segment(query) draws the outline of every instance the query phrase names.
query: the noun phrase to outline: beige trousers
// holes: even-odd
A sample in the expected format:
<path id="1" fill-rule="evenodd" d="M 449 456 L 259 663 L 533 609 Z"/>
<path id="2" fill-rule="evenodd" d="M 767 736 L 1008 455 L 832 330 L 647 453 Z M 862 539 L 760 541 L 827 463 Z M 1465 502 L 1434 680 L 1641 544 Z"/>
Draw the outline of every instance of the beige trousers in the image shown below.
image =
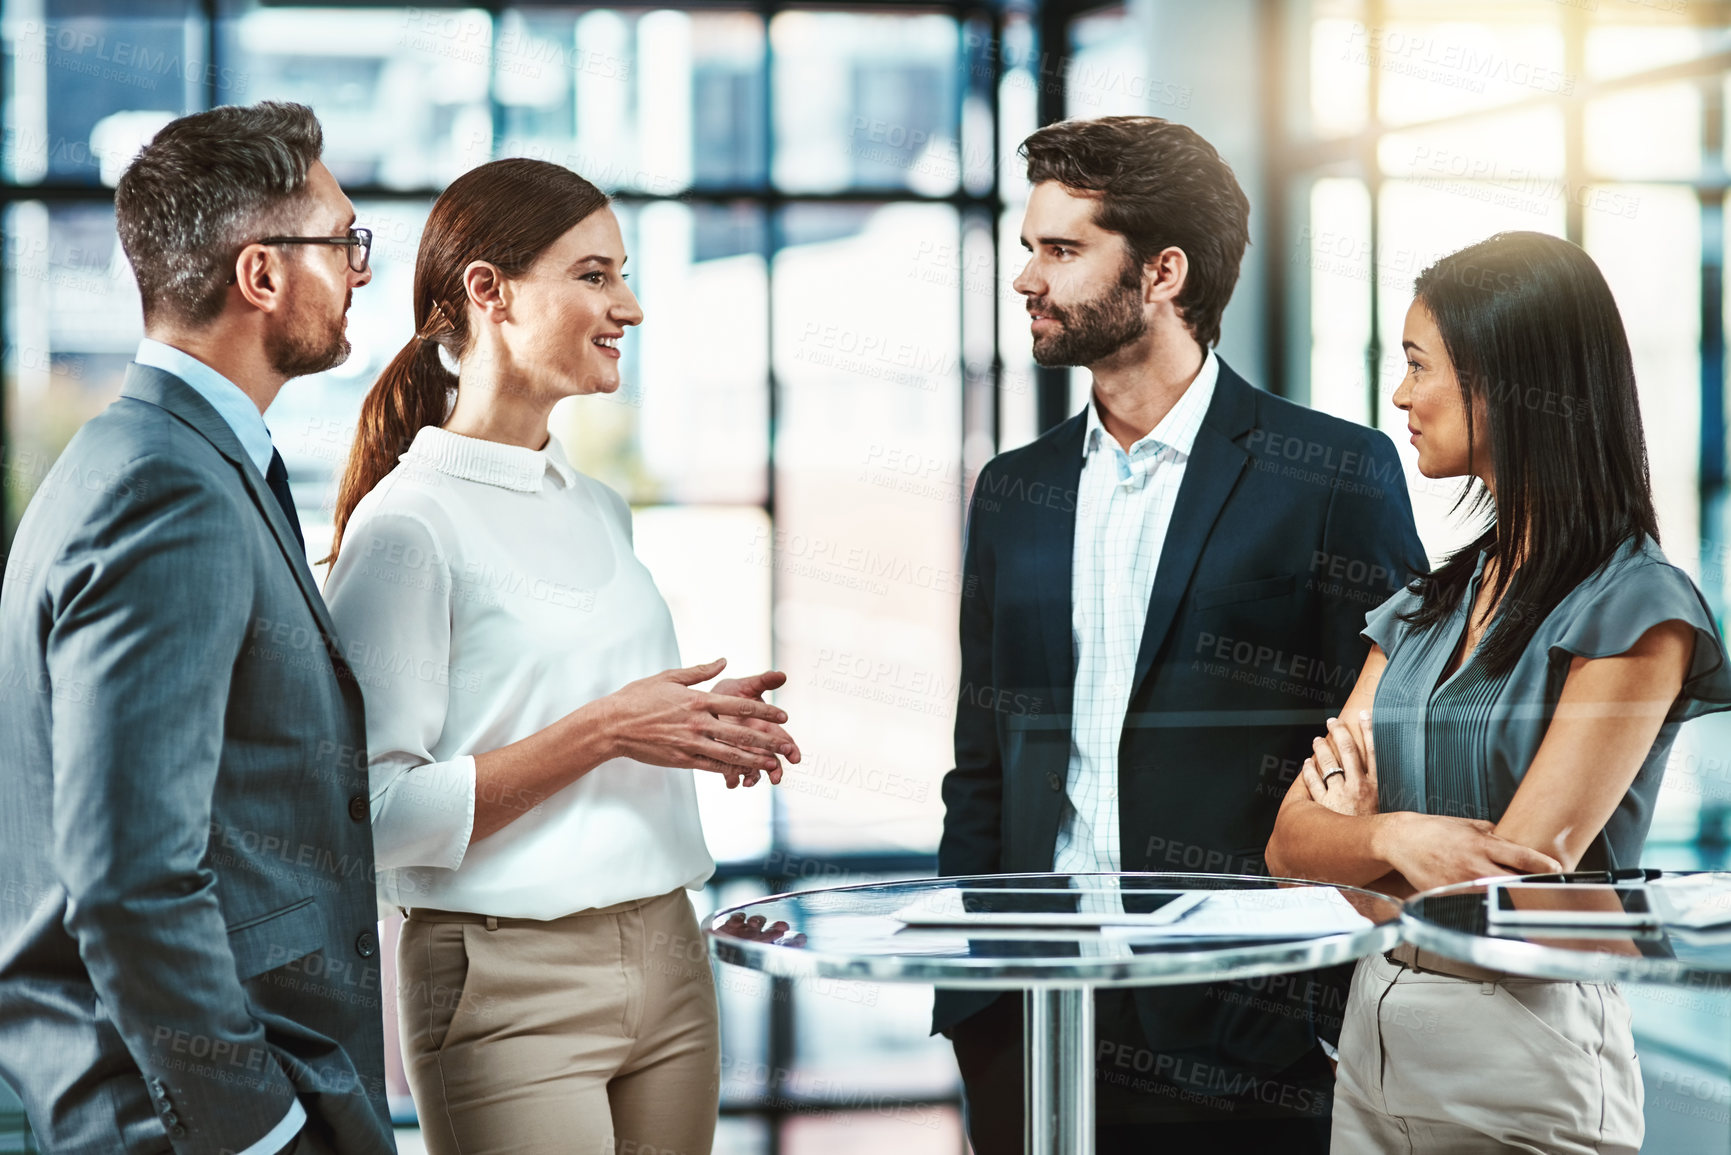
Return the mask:
<path id="1" fill-rule="evenodd" d="M 709 1155 L 718 1109 L 720 1057 L 716 998 L 704 944 L 686 893 L 682 891 L 544 921 L 412 909 L 399 938 L 399 1011 L 407 1072 L 428 1151 L 437 1155 Z"/>
<path id="2" fill-rule="evenodd" d="M 1487 984 L 1411 971 L 1374 954 L 1357 964 L 1340 1038 L 1331 1150 L 1336 1155 L 1471 1155 L 1518 1151 L 1538 1155 L 1635 1155 L 1644 1136 L 1643 1089 L 1626 1002 L 1613 985 L 1515 980 Z"/>

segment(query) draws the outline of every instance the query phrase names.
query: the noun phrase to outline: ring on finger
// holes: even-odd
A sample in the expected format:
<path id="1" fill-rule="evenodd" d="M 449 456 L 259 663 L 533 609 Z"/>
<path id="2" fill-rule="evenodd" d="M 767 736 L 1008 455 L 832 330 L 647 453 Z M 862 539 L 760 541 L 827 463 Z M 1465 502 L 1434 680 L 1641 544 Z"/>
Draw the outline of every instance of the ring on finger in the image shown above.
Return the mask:
<path id="1" fill-rule="evenodd" d="M 1339 775 L 1344 777 L 1346 772 L 1343 767 L 1336 765 L 1326 769 L 1322 776 L 1322 780 L 1325 786 L 1332 776 Z"/>

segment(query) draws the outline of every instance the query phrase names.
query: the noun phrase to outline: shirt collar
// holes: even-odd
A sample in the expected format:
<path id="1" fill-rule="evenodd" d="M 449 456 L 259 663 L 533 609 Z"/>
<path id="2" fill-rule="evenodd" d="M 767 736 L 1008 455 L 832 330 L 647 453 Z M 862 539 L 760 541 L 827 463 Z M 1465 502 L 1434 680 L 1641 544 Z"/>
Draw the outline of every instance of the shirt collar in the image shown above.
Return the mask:
<path id="1" fill-rule="evenodd" d="M 133 359 L 136 363 L 170 373 L 184 382 L 212 406 L 234 433 L 248 457 L 256 466 L 261 476 L 267 475 L 274 451 L 270 433 L 255 402 L 228 378 L 191 355 L 177 348 L 149 338 L 143 338 Z"/>
<path id="2" fill-rule="evenodd" d="M 454 477 L 523 492 L 538 492 L 548 470 L 552 471 L 562 486 L 568 488 L 575 483 L 577 472 L 570 464 L 558 439 L 550 434 L 545 446 L 539 450 L 462 435 L 434 426 L 427 426 L 418 431 L 408 451 L 400 460 L 406 463 L 425 466 Z"/>
<path id="3" fill-rule="evenodd" d="M 1145 445 L 1155 444 L 1170 448 L 1187 457 L 1193 448 L 1195 438 L 1210 405 L 1218 379 L 1219 362 L 1212 348 L 1205 348 L 1204 360 L 1196 376 L 1179 399 L 1155 428 L 1131 446 L 1129 452 L 1132 457 Z M 1090 395 L 1083 444 L 1084 460 L 1110 438 L 1098 414 L 1098 406 Z"/>

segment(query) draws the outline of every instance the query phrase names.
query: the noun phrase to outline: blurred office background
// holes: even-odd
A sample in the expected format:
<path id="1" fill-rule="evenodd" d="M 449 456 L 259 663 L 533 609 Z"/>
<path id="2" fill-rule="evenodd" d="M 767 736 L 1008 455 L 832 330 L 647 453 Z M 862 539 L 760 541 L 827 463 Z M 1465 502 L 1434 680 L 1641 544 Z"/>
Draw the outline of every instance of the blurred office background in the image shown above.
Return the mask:
<path id="1" fill-rule="evenodd" d="M 958 676 L 955 636 L 964 499 L 979 465 L 1081 407 L 1086 375 L 1034 368 L 1014 277 L 1025 184 L 1013 149 L 1037 125 L 1066 116 L 1149 113 L 1190 123 L 1221 148 L 1251 197 L 1253 237 L 1220 352 L 1254 383 L 1343 417 L 1398 431 L 1399 334 L 1413 276 L 1436 256 L 1501 229 L 1542 229 L 1582 243 L 1610 277 L 1634 345 L 1667 552 L 1696 576 L 1722 621 L 1727 594 L 1725 204 L 1731 5 L 1711 0 L 1142 0 L 1124 5 L 996 0 L 950 3 L 714 3 L 606 8 L 549 4 L 326 6 L 211 0 L 3 0 L 4 390 L 0 505 L 6 542 L 33 490 L 76 427 L 112 400 L 141 331 L 136 292 L 113 230 L 112 186 L 129 158 L 168 118 L 214 105 L 274 98 L 310 103 L 326 126 L 326 160 L 375 232 L 374 283 L 354 296 L 349 363 L 287 387 L 266 417 L 288 465 L 314 558 L 329 540 L 329 508 L 364 390 L 413 329 L 407 300 L 418 236 L 431 199 L 455 175 L 491 158 L 524 154 L 570 165 L 615 194 L 647 323 L 626 338 L 621 393 L 567 403 L 555 425 L 579 466 L 619 489 L 637 510 L 637 545 L 673 608 L 686 661 L 726 654 L 735 670 L 786 669 L 780 699 L 808 756 L 778 789 L 727 792 L 703 775 L 705 827 L 721 870 L 698 906 L 712 910 L 776 890 L 932 872 Z M 929 991 L 891 986 L 786 984 L 735 971 L 719 974 L 726 1056 L 721 1152 L 951 1154 L 964 1150 L 948 1045 L 926 1036 Z M 1731 1019 L 1723 999 L 1635 991 L 1653 1152 L 1727 1151 Z M 1678 745 L 1649 849 L 1656 866 L 1724 865 L 1731 833 L 1731 723 L 1694 722 Z M 1463 540 L 1454 487 L 1420 479 L 1399 436 L 1425 541 L 1434 555 Z M 15 1101 L 0 1087 L 0 1150 L 30 1149 Z M 407 1088 L 393 1072 L 393 1110 L 412 1125 Z"/>

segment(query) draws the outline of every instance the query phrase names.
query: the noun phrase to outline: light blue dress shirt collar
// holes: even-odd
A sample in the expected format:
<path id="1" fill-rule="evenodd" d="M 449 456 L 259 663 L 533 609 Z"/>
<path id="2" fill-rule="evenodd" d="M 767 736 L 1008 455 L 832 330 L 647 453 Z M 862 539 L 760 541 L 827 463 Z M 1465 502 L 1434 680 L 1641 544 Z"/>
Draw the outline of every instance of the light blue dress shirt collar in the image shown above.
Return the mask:
<path id="1" fill-rule="evenodd" d="M 230 427 L 261 476 L 267 476 L 274 448 L 269 431 L 255 402 L 236 385 L 223 375 L 184 351 L 149 338 L 143 338 L 134 359 L 136 363 L 168 372 L 181 379 L 209 403 Z"/>

